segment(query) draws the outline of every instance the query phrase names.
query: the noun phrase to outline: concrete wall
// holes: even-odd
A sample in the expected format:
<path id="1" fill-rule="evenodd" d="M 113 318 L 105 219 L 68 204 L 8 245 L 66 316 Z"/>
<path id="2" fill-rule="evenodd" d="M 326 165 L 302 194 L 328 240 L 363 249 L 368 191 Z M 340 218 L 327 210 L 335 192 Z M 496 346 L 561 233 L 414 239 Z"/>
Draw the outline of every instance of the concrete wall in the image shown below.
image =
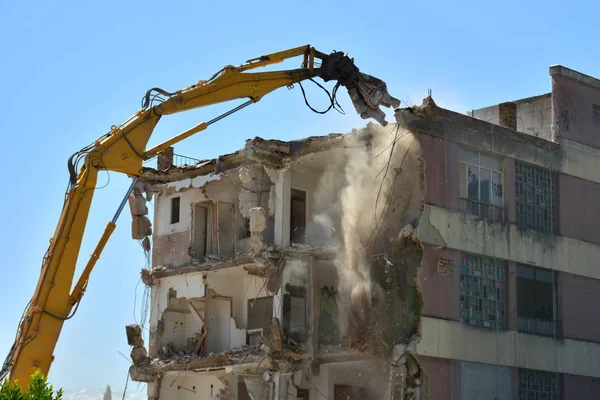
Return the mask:
<path id="1" fill-rule="evenodd" d="M 512 102 L 516 104 L 516 115 L 517 131 L 531 135 L 551 140 L 552 110 L 552 102 L 551 93 L 543 95 L 519 100 Z M 468 114 L 478 119 L 491 123 L 500 124 L 499 106 L 495 105 L 480 109 L 474 110 Z"/>
<path id="2" fill-rule="evenodd" d="M 517 131 L 526 133 L 535 136 L 544 138 L 550 140 L 552 139 L 551 124 L 552 126 L 552 101 L 551 94 L 547 94 L 526 99 L 516 101 L 517 105 Z"/>
<path id="3" fill-rule="evenodd" d="M 500 106 L 496 105 L 491 106 L 479 109 L 473 110 L 468 114 L 473 117 L 474 117 L 483 121 L 490 122 L 490 123 L 499 124 L 499 107 Z"/>
<path id="4" fill-rule="evenodd" d="M 571 375 L 568 374 L 563 376 L 564 388 L 563 392 L 564 394 L 564 399 L 590 400 L 597 400 L 600 396 L 600 379 Z"/>
<path id="5" fill-rule="evenodd" d="M 490 223 L 475 217 L 455 212 L 426 204 L 418 229 L 419 238 L 426 243 L 477 254 L 483 254 L 501 259 L 533 265 L 564 272 L 600 279 L 600 246 L 595 244 L 562 236 L 548 236 L 529 231 L 524 232 L 519 230 L 514 224 L 504 224 Z"/>
<path id="6" fill-rule="evenodd" d="M 438 248 L 424 243 L 423 260 L 419 275 L 424 304 L 423 305 L 422 314 L 428 316 L 458 321 L 460 317 L 459 314 L 459 288 L 460 266 L 460 254 L 458 251 L 445 248 Z M 438 258 L 445 258 L 451 261 L 453 265 L 453 271 L 449 274 L 438 272 Z"/>
<path id="7" fill-rule="evenodd" d="M 425 202 L 431 204 L 447 208 L 454 210 L 458 210 L 460 206 L 459 193 L 459 161 L 458 157 L 459 151 L 459 145 L 454 142 L 448 141 L 438 137 L 422 134 L 417 134 L 417 137 L 421 144 L 425 166 L 425 175 L 426 187 Z"/>
<path id="8" fill-rule="evenodd" d="M 511 369 L 506 367 L 476 363 L 465 362 L 461 362 L 460 383 L 460 400 L 479 400 L 483 399 L 510 400 L 513 398 L 512 377 Z"/>
<path id="9" fill-rule="evenodd" d="M 553 114 L 553 130 L 558 137 L 575 141 L 596 148 L 600 148 L 600 111 L 592 105 L 600 105 L 600 81 L 596 79 L 560 66 L 554 66 L 549 69 L 552 80 Z"/>
<path id="10" fill-rule="evenodd" d="M 600 378 L 600 344 L 569 339 L 557 340 L 551 338 L 521 333 L 514 331 L 495 331 L 472 328 L 461 323 L 426 317 L 422 317 L 422 338 L 417 347 L 417 353 L 425 356 L 488 364 L 495 364 L 510 367 L 524 368 L 565 373 Z"/>
<path id="11" fill-rule="evenodd" d="M 184 371 L 180 372 L 169 372 L 164 375 L 160 387 L 160 399 L 197 400 L 213 400 L 217 399 L 224 400 L 230 400 L 237 399 L 238 381 L 238 377 L 233 375 L 201 373 L 190 371 Z"/>
<path id="12" fill-rule="evenodd" d="M 559 275 L 559 297 L 561 304 L 562 323 L 563 337 L 596 342 L 600 342 L 600 309 L 598 306 L 600 303 L 600 280 L 577 276 L 570 274 L 563 273 Z"/>
<path id="13" fill-rule="evenodd" d="M 445 359 L 419 356 L 418 358 L 422 368 L 424 369 L 427 375 L 429 395 L 429 400 L 457 400 L 461 399 L 460 394 L 461 370 L 459 362 Z"/>
<path id="14" fill-rule="evenodd" d="M 598 244 L 600 243 L 600 212 L 598 212 L 598 204 L 600 204 L 600 184 L 577 178 L 566 175 L 560 175 L 558 180 L 559 200 L 559 213 L 558 217 L 559 229 L 559 233 L 562 235 Z"/>
<path id="15" fill-rule="evenodd" d="M 334 399 L 334 384 L 368 388 L 373 395 L 373 399 L 384 399 L 388 388 L 389 376 L 389 370 L 387 363 L 380 361 L 364 360 L 362 361 L 353 361 L 324 364 L 320 366 L 319 376 L 312 377 L 312 387 L 309 395 L 311 400 L 329 400 Z"/>

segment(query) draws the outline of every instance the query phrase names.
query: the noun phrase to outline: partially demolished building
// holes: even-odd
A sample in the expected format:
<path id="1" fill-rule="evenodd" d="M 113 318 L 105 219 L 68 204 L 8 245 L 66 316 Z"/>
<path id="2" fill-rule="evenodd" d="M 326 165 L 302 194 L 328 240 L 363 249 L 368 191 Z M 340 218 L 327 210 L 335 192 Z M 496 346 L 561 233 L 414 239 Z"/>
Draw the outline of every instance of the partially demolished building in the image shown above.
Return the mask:
<path id="1" fill-rule="evenodd" d="M 147 169 L 130 202 L 134 219 L 134 234 L 152 253 L 152 267 L 142 271 L 142 279 L 152 290 L 147 344 L 140 326 L 127 326 L 129 344 L 133 346 L 131 379 L 148 383 L 148 399 L 463 399 L 592 399 L 600 390 L 600 311 L 593 304 L 600 296 L 600 235 L 596 205 L 600 199 L 600 178 L 595 172 L 600 154 L 600 81 L 560 66 L 552 66 L 552 93 L 461 114 L 439 108 L 429 96 L 421 106 L 396 110 L 396 125 L 370 125 L 347 134 L 335 134 L 287 142 L 254 138 L 242 150 L 210 160 L 178 162 L 171 149 L 160 156 L 157 169 Z M 153 194 L 155 199 L 152 229 L 144 202 Z"/>

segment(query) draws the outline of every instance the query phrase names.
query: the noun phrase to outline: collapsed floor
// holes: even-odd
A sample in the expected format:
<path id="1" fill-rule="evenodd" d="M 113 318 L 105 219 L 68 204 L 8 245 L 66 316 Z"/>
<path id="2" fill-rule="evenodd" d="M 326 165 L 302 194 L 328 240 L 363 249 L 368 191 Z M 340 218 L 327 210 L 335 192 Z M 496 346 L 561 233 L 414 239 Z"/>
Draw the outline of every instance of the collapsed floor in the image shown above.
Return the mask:
<path id="1" fill-rule="evenodd" d="M 233 399 L 289 399 L 332 398 L 327 380 L 335 376 L 349 384 L 337 389 L 354 392 L 347 398 L 428 399 L 426 377 L 413 352 L 418 340 L 422 299 L 417 279 L 424 250 L 415 233 L 424 207 L 425 173 L 419 140 L 398 125 L 383 128 L 371 124 L 347 135 L 333 135 L 292 142 L 249 140 L 242 151 L 190 166 L 145 171 L 144 180 L 132 196 L 133 234 L 149 251 L 152 231 L 145 204 L 155 192 L 157 200 L 177 196 L 185 202 L 185 196 L 196 196 L 189 209 L 180 216 L 190 220 L 186 230 L 153 232 L 153 267 L 142 271 L 142 281 L 152 289 L 152 301 L 148 351 L 139 326 L 128 326 L 128 340 L 132 348 L 131 379 L 150 383 L 149 398 L 206 394 L 208 398 Z M 314 173 L 312 199 L 299 197 L 303 216 L 294 218 L 294 178 Z M 160 200 L 153 216 L 160 231 L 165 203 Z M 178 385 L 182 373 L 198 384 Z M 198 231 L 197 216 L 201 214 L 206 231 Z M 265 306 L 261 315 L 253 308 L 256 304 Z"/>

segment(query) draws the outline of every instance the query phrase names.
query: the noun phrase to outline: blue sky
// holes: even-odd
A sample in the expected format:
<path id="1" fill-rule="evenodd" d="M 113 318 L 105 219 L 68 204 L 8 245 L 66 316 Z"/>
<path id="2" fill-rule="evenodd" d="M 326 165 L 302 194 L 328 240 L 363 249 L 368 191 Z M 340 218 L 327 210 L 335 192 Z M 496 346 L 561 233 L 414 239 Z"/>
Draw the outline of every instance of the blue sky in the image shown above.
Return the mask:
<path id="1" fill-rule="evenodd" d="M 489 2 L 478 1 L 370 2 L 347 1 L 175 2 L 136 1 L 63 2 L 0 1 L 0 33 L 2 39 L 0 125 L 3 195 L 0 200 L 4 223 L 0 235 L 0 303 L 0 356 L 2 360 L 11 345 L 21 312 L 32 294 L 37 281 L 41 260 L 59 217 L 67 176 L 67 157 L 137 111 L 145 90 L 157 86 L 172 92 L 209 76 L 226 64 L 238 64 L 262 54 L 310 43 L 323 52 L 341 50 L 351 53 L 360 69 L 385 80 L 391 93 L 402 100 L 419 104 L 430 87 L 439 105 L 462 111 L 551 91 L 548 66 L 558 63 L 593 76 L 600 76 L 596 26 L 600 2 L 517 1 Z M 49 379 L 57 386 L 71 389 L 91 387 L 124 387 L 128 363 L 118 352 L 129 354 L 124 326 L 139 318 L 142 283 L 135 289 L 145 260 L 140 246 L 130 238 L 130 215 L 126 212 L 99 262 L 77 315 L 65 324 Z M 306 108 L 298 87 L 292 91 L 283 89 L 175 147 L 177 153 L 203 159 L 242 148 L 245 139 L 256 136 L 285 139 L 347 131 L 362 124 L 343 90 L 338 94 L 347 114 L 316 115 Z M 110 174 L 110 184 L 96 194 L 80 259 L 85 263 L 105 224 L 112 216 L 128 184 L 126 177 Z M 222 105 L 162 119 L 152 140 L 155 144 L 230 107 Z M 321 92 L 312 88 L 307 93 L 316 106 L 325 106 Z M 106 183 L 107 174 L 100 174 L 99 185 Z"/>

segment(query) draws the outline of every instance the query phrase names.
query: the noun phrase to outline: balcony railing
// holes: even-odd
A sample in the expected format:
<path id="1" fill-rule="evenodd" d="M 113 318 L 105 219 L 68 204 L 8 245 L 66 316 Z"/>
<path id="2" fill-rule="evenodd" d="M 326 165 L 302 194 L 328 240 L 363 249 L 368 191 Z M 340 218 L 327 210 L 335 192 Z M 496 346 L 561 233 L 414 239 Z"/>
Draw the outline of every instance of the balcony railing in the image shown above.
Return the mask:
<path id="1" fill-rule="evenodd" d="M 483 219 L 489 220 L 493 222 L 505 222 L 505 213 L 503 208 L 490 204 L 468 199 L 461 198 L 461 212 L 468 214 L 475 215 Z"/>
<path id="2" fill-rule="evenodd" d="M 188 166 L 192 166 L 197 164 L 202 160 L 200 160 L 190 157 L 177 154 L 173 154 L 173 165 L 177 167 Z"/>
<path id="3" fill-rule="evenodd" d="M 538 335 L 548 336 L 553 337 L 560 337 L 560 332 L 559 325 L 560 325 L 558 321 L 553 321 L 545 320 L 534 318 L 518 317 L 518 331 L 526 333 L 530 333 Z"/>

